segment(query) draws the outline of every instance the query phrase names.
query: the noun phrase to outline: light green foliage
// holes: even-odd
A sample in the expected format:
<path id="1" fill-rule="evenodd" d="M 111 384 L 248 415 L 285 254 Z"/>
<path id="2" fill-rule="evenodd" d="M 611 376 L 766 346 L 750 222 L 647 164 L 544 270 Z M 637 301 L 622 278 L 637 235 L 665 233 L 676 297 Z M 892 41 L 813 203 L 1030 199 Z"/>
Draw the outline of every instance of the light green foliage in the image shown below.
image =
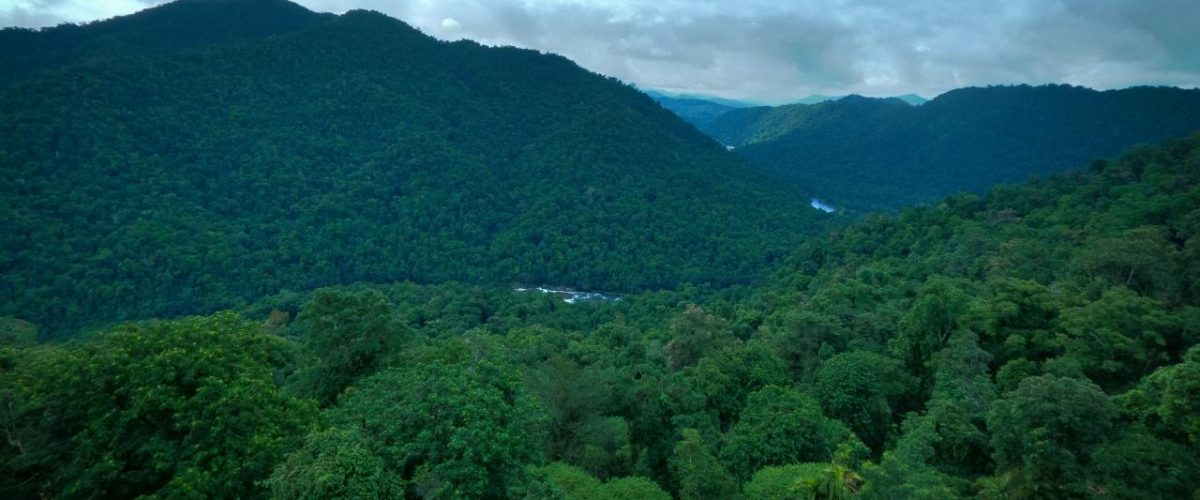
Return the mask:
<path id="1" fill-rule="evenodd" d="M 229 497 L 255 494 L 255 485 L 294 446 L 313 418 L 315 407 L 282 394 L 273 382 L 271 361 L 283 341 L 263 333 L 258 326 L 225 313 L 218 315 L 119 327 L 103 333 L 90 343 L 62 348 L 67 351 L 52 358 L 34 383 L 37 397 L 28 410 L 43 412 L 38 424 L 66 442 L 46 459 L 53 459 L 56 469 L 41 478 L 46 492 L 69 497 L 80 496 L 131 497 L 144 494 L 174 497 Z"/>
<path id="2" fill-rule="evenodd" d="M 986 299 L 973 308 L 970 320 L 972 329 L 978 333 L 981 346 L 994 356 L 995 363 L 1002 364 L 1015 359 L 1044 360 L 1057 352 L 1053 323 L 1062 307 L 1050 289 L 1044 285 L 1030 280 L 1011 278 L 993 279 L 987 283 L 989 293 Z"/>
<path id="3" fill-rule="evenodd" d="M 864 465 L 861 472 L 864 480 L 861 496 L 866 499 L 935 499 L 963 497 L 967 482 L 938 470 L 934 465 L 946 448 L 952 448 L 955 437 L 947 435 L 947 429 L 939 428 L 944 423 L 936 407 L 931 407 L 928 415 L 922 416 L 913 415 L 906 419 L 903 426 L 903 433 L 892 448 L 884 452 L 878 464 L 870 463 Z"/>
<path id="4" fill-rule="evenodd" d="M 828 463 L 801 463 L 792 465 L 768 467 L 759 470 L 745 486 L 745 495 L 748 500 L 841 500 L 853 498 L 861 485 L 861 479 L 858 474 L 840 465 Z"/>
<path id="5" fill-rule="evenodd" d="M 734 479 L 719 462 L 703 441 L 699 433 L 693 429 L 683 429 L 682 438 L 676 445 L 670 464 L 674 480 L 678 486 L 679 498 L 683 500 L 699 500 L 717 498 L 733 498 L 739 490 Z"/>
<path id="6" fill-rule="evenodd" d="M 799 462 L 830 460 L 839 444 L 855 437 L 841 422 L 824 417 L 816 401 L 810 396 L 794 389 L 775 386 L 768 386 L 751 394 L 738 421 L 724 438 L 719 457 L 726 468 L 740 480 L 748 480 L 753 473 L 762 467 Z"/>
<path id="7" fill-rule="evenodd" d="M 809 310 L 786 308 L 770 319 L 764 333 L 767 341 L 787 364 L 792 378 L 799 380 L 809 380 L 822 363 L 821 355 L 845 350 L 850 336 L 844 327 L 832 317 Z"/>
<path id="8" fill-rule="evenodd" d="M 1128 230 L 1119 236 L 1096 239 L 1083 251 L 1077 264 L 1082 271 L 1095 275 L 1111 283 L 1129 288 L 1144 294 L 1159 296 L 1172 296 L 1176 292 L 1174 285 L 1178 268 L 1176 261 L 1177 249 L 1169 240 L 1168 229 L 1160 226 L 1140 226 Z"/>
<path id="9" fill-rule="evenodd" d="M 34 324 L 16 318 L 8 317 L 0 317 L 0 349 L 30 346 L 36 342 L 38 329 Z"/>
<path id="10" fill-rule="evenodd" d="M 594 500 L 670 500 L 671 496 L 653 482 L 641 477 L 622 477 L 603 482 L 572 466 L 558 462 L 531 469 L 529 473 L 531 479 L 525 498 L 529 499 Z"/>
<path id="11" fill-rule="evenodd" d="M 1160 368 L 1143 380 L 1140 386 L 1122 395 L 1120 401 L 1126 414 L 1161 434 L 1189 443 L 1194 447 L 1200 446 L 1200 347 L 1193 347 L 1185 356 L 1181 363 Z"/>
<path id="12" fill-rule="evenodd" d="M 598 500 L 606 499 L 621 500 L 670 500 L 671 496 L 654 482 L 642 477 L 624 477 L 611 480 L 604 484 L 597 495 L 593 499 Z"/>
<path id="13" fill-rule="evenodd" d="M 404 497 L 404 484 L 397 475 L 387 469 L 382 459 L 371 450 L 371 443 L 356 429 L 328 429 L 308 436 L 303 447 L 292 453 L 274 471 L 270 478 L 264 482 L 272 499 L 318 500 L 325 499 L 362 500 Z"/>
<path id="14" fill-rule="evenodd" d="M 408 482 L 410 493 L 424 497 L 500 497 L 521 481 L 523 464 L 536 463 L 542 455 L 544 415 L 524 391 L 516 373 L 508 367 L 488 359 L 478 359 L 467 363 L 453 364 L 437 361 L 410 367 L 390 368 L 364 380 L 349 393 L 330 418 L 335 427 L 356 429 L 368 439 L 373 452 L 384 460 L 387 471 Z"/>

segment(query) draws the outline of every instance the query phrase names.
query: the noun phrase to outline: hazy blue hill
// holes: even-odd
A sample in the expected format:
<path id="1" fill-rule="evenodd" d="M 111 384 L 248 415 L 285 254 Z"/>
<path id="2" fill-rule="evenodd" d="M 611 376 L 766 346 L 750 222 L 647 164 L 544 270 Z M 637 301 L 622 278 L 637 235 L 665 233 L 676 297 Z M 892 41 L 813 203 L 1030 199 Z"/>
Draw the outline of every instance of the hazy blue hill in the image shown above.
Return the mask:
<path id="1" fill-rule="evenodd" d="M 698 127 L 703 127 L 714 119 L 731 110 L 747 107 L 746 103 L 721 99 L 713 99 L 683 96 L 673 96 L 653 91 L 647 91 L 648 95 L 665 108 Z"/>
<path id="2" fill-rule="evenodd" d="M 903 94 L 905 95 L 896 96 L 896 98 L 904 101 L 912 105 L 916 106 L 925 104 L 930 100 L 919 95 L 913 94 Z"/>
<path id="3" fill-rule="evenodd" d="M 633 88 L 586 71 L 562 57 L 511 48 L 487 48 L 471 42 L 441 43 L 398 21 L 375 13 L 355 11 L 289 34 L 168 54 L 129 53 L 63 69 L 0 91 L 0 197 L 0 313 L 31 319 L 51 332 L 114 320 L 178 315 L 232 306 L 283 289 L 301 290 L 338 283 L 403 280 L 546 284 L 615 291 L 670 287 L 686 282 L 720 285 L 751 280 L 824 221 L 801 194 L 749 166 Z M 221 4 L 189 3 L 170 6 L 202 9 L 211 19 L 224 20 Z M 110 22 L 139 27 L 139 16 L 175 12 L 165 7 Z M 80 29 L 124 31 L 102 23 Z"/>
<path id="4" fill-rule="evenodd" d="M 1146 87 L 1101 92 L 1072 86 L 964 88 L 946 93 L 920 106 L 910 106 L 897 99 L 846 98 L 810 106 L 798 105 L 729 111 L 706 126 L 705 131 L 723 143 L 738 146 L 738 153 L 757 164 L 787 177 L 836 205 L 862 209 L 891 209 L 934 200 L 957 191 L 981 191 L 992 185 L 1057 172 L 1096 158 L 1113 155 L 1135 144 L 1157 141 L 1200 129 L 1200 90 Z"/>

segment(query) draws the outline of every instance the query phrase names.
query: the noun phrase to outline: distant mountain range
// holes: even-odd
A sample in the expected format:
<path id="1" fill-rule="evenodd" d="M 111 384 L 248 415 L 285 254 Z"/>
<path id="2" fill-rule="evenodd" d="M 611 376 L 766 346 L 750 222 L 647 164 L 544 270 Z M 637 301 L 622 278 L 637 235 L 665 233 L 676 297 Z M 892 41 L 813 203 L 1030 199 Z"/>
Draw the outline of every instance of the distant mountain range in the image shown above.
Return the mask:
<path id="1" fill-rule="evenodd" d="M 704 129 L 715 119 L 729 111 L 743 108 L 764 107 L 756 103 L 726 99 L 708 96 L 700 96 L 683 94 L 675 95 L 647 89 L 646 93 L 666 108 L 690 123 Z M 805 104 L 809 105 L 839 100 L 846 96 L 832 96 L 817 94 L 813 94 L 796 101 L 791 104 Z M 914 94 L 905 94 L 896 98 L 915 106 L 923 104 L 929 100 Z"/>
<path id="2" fill-rule="evenodd" d="M 1148 87 L 1101 92 L 1084 88 L 1061 85 L 1032 87 L 1023 85 L 957 89 L 916 107 L 899 98 L 880 99 L 852 96 L 811 105 L 799 104 L 730 110 L 704 124 L 701 129 L 752 162 L 789 179 L 833 205 L 861 210 L 892 210 L 909 205 L 932 202 L 960 190 L 980 192 L 997 183 L 1023 180 L 1034 175 L 1046 175 L 1082 165 L 1095 158 L 1111 156 L 1139 143 L 1154 142 L 1200 130 L 1200 90 Z"/>
<path id="3" fill-rule="evenodd" d="M 582 69 L 563 57 L 512 48 L 488 48 L 469 41 L 443 43 L 378 12 L 352 11 L 340 16 L 316 14 L 283 0 L 184 0 L 109 21 L 41 30 L 5 30 L 0 66 L 8 70 L 0 92 L 0 266 L 0 314 L 30 319 L 52 333 L 124 319 L 175 316 L 224 308 L 285 289 L 302 290 L 336 283 L 397 281 L 549 284 L 604 291 L 644 290 L 688 283 L 722 285 L 752 280 L 828 219 L 796 188 L 764 174 L 629 86 Z"/>
<path id="4" fill-rule="evenodd" d="M 751 106 L 750 104 L 734 101 L 721 99 L 679 96 L 673 96 L 653 91 L 646 91 L 648 95 L 665 108 L 697 127 L 703 127 L 719 116 L 731 110 Z"/>
<path id="5" fill-rule="evenodd" d="M 790 104 L 817 104 L 825 102 L 835 101 L 843 98 L 847 96 L 831 96 L 819 94 L 813 94 L 792 103 Z M 905 95 L 895 96 L 895 98 L 903 101 L 915 106 L 922 105 L 930 100 L 915 94 L 903 94 Z"/>

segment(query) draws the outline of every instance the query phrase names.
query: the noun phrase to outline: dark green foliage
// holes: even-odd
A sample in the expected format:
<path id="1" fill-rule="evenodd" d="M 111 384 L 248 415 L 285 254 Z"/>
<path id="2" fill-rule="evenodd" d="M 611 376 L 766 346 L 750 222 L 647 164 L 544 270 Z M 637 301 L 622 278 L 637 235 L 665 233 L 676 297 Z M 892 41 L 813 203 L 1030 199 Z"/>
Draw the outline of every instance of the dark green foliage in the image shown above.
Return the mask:
<path id="1" fill-rule="evenodd" d="M 539 430 L 543 428 L 544 418 L 513 376 L 503 365 L 485 358 L 462 364 L 431 363 L 388 369 L 361 382 L 332 415 L 333 426 L 355 430 L 369 437 L 371 450 L 382 459 L 387 472 L 405 481 L 410 494 L 426 498 L 437 497 L 502 498 L 523 479 L 522 464 L 535 463 L 541 458 Z"/>
<path id="2" fill-rule="evenodd" d="M 1136 151 L 1093 172 L 996 190 L 984 199 L 964 195 L 896 216 L 872 217 L 799 249 L 774 280 L 753 288 L 695 288 L 627 295 L 618 302 L 567 304 L 552 296 L 481 285 L 361 285 L 270 295 L 233 314 L 124 327 L 64 345 L 36 343 L 34 325 L 14 319 L 0 320 L 0 495 L 16 498 L 80 496 L 85 489 L 120 498 L 143 494 L 302 498 L 353 497 L 584 498 L 838 497 L 893 498 L 1132 496 L 1170 499 L 1193 494 L 1197 486 L 1200 316 L 1188 269 L 1195 267 L 1195 218 L 1200 200 L 1200 137 Z M 1147 282 L 1094 264 L 1095 248 L 1128 238 L 1152 241 L 1171 272 L 1148 272 L 1151 262 L 1130 260 Z M 318 396 L 327 407 L 313 419 Z"/>
<path id="3" fill-rule="evenodd" d="M 512 48 L 486 48 L 472 42 L 441 43 L 398 21 L 374 13 L 355 11 L 272 36 L 249 34 L 171 50 L 122 52 L 120 57 L 88 56 L 89 64 L 68 64 L 0 89 L 0 241 L 0 313 L 33 321 L 50 337 L 119 320 L 180 315 L 236 307 L 268 294 L 358 282 L 466 280 L 494 284 L 549 284 L 618 292 L 674 287 L 687 282 L 721 286 L 753 280 L 826 220 L 792 189 L 744 163 L 633 88 L 586 71 L 561 57 Z M 90 33 L 170 29 L 154 20 L 204 3 L 192 2 L 148 13 L 72 29 Z M 241 22 L 212 13 L 234 33 Z M 53 38 L 58 30 L 21 36 Z"/>
<path id="4" fill-rule="evenodd" d="M 134 15 L 124 16 L 82 26 L 68 24 L 37 30 L 14 28 L 0 29 L 0 87 L 31 78 L 40 71 L 78 63 L 90 64 L 100 59 L 120 57 L 130 53 L 160 53 L 182 49 L 206 47 L 290 33 L 327 21 L 333 17 L 327 14 L 316 14 L 286 0 L 182 0 L 144 10 Z"/>
<path id="5" fill-rule="evenodd" d="M 380 15 L 356 12 L 275 31 L 212 26 L 231 38 L 127 52 L 118 59 L 83 37 L 110 24 L 78 28 L 81 39 L 1 91 L 0 151 L 0 277 L 0 328 L 0 498 L 582 498 L 1035 498 L 1040 497 L 1189 498 L 1200 483 L 1200 136 L 1144 148 L 1090 169 L 862 220 L 820 239 L 803 238 L 812 221 L 776 189 L 638 93 L 549 55 L 434 41 Z M 559 282 L 633 290 L 696 281 L 707 285 L 622 295 L 621 301 L 569 304 L 552 295 L 512 291 L 513 282 Z M 723 285 L 754 278 L 787 251 L 774 279 L 748 287 Z M 237 311 L 170 321 L 148 319 L 228 306 Z M 99 331 L 74 328 L 121 318 L 147 320 Z M 188 2 L 153 11 L 166 16 L 204 5 Z M 72 338 L 68 343 L 38 343 L 38 331 Z M 270 0 L 238 6 L 269 10 Z"/>
<path id="6" fill-rule="evenodd" d="M 904 424 L 885 433 L 883 457 L 863 470 L 865 496 L 875 498 L 937 498 L 954 495 L 1083 496 L 1104 492 L 1120 496 L 1141 487 L 1147 497 L 1162 496 L 1196 487 L 1184 480 L 1197 456 L 1195 424 L 1200 391 L 1187 350 L 1196 343 L 1196 296 L 1188 270 L 1198 267 L 1197 254 L 1182 251 L 1195 243 L 1194 221 L 1200 202 L 1200 136 L 1137 149 L 1116 161 L 1099 163 L 1091 170 L 994 190 L 985 198 L 965 195 L 948 198 L 938 205 L 908 210 L 897 216 L 872 216 L 822 241 L 806 243 L 761 298 L 765 318 L 760 331 L 793 366 L 795 379 L 816 384 L 821 368 L 811 378 L 805 373 L 845 352 L 886 349 L 903 362 L 914 382 L 911 393 L 891 403 L 889 418 Z M 847 396 L 847 403 L 866 403 L 870 398 L 850 398 L 845 385 L 883 391 L 879 383 L 854 384 L 872 371 L 864 369 L 826 377 L 828 399 Z M 1120 449 L 1136 454 L 1157 440 L 1168 457 L 1123 462 Z M 1119 419 L 1110 396 L 1121 402 Z M 846 423 L 861 433 L 848 412 Z M 1124 470 L 1137 479 L 1120 480 Z M 827 412 L 837 404 L 823 401 Z"/>
<path id="7" fill-rule="evenodd" d="M 736 152 L 756 164 L 787 177 L 828 203 L 853 209 L 894 210 L 919 203 L 935 203 L 939 198 L 960 191 L 981 192 L 1000 182 L 1021 181 L 1033 175 L 1046 175 L 1080 166 L 1093 158 L 1114 155 L 1139 143 L 1154 142 L 1200 130 L 1200 90 L 1143 87 L 1101 92 L 1069 86 L 958 88 L 917 107 L 896 99 L 874 99 L 855 96 L 818 104 L 729 110 L 702 128 L 722 143 L 737 146 Z"/>
<path id="8" fill-rule="evenodd" d="M 330 429 L 309 436 L 303 447 L 288 456 L 287 460 L 278 466 L 272 475 L 264 484 L 270 491 L 271 499 L 363 499 L 404 498 L 404 484 L 396 474 L 388 471 L 382 459 L 371 450 L 370 442 L 357 430 Z"/>
<path id="9" fill-rule="evenodd" d="M 355 293 L 327 290 L 316 292 L 311 301 L 301 312 L 297 319 L 297 329 L 308 355 L 297 377 L 297 384 L 303 393 L 316 399 L 324 405 L 330 405 L 344 389 L 359 378 L 372 373 L 382 366 L 383 358 L 412 334 L 395 314 L 392 306 L 380 292 L 372 290 Z"/>
<path id="10" fill-rule="evenodd" d="M 1158 498 L 1163 499 L 1186 498 L 1200 487 L 1200 461 L 1194 451 L 1179 444 L 1137 432 L 1131 432 L 1122 438 L 1099 448 L 1092 454 L 1092 491 L 1099 491 L 1112 498 Z"/>
<path id="11" fill-rule="evenodd" d="M 796 390 L 775 386 L 767 386 L 749 396 L 746 406 L 738 422 L 729 432 L 721 448 L 721 461 L 738 479 L 745 481 L 757 470 L 765 466 L 780 465 L 798 462 L 830 461 L 839 444 L 855 437 L 842 423 L 822 416 L 820 408 L 812 397 Z"/>
<path id="12" fill-rule="evenodd" d="M 259 327 L 227 314 L 119 327 L 99 335 L 94 341 L 52 352 L 32 352 L 15 370 L 18 413 L 6 415 L 6 428 L 20 432 L 16 453 L 2 453 L 4 475 L 17 474 L 25 480 L 8 493 L 21 497 L 40 496 L 130 498 L 140 495 L 179 497 L 235 497 L 257 493 L 255 482 L 265 477 L 286 452 L 294 448 L 316 414 L 313 404 L 286 396 L 273 384 L 273 361 L 284 347 L 281 340 L 264 334 Z"/>
<path id="13" fill-rule="evenodd" d="M 1159 434 L 1190 444 L 1194 447 L 1200 446 L 1200 347 L 1194 347 L 1186 354 L 1184 362 L 1160 368 L 1142 380 L 1140 386 L 1123 394 L 1120 400 L 1127 417 L 1148 427 Z"/>
<path id="14" fill-rule="evenodd" d="M 868 445 L 876 449 L 881 449 L 890 427 L 893 416 L 893 404 L 897 398 L 903 395 L 909 385 L 899 363 L 885 356 L 866 351 L 855 351 L 837 355 L 825 362 L 817 374 L 814 386 L 814 394 L 826 414 L 848 425 L 852 431 Z"/>
<path id="15" fill-rule="evenodd" d="M 1096 385 L 1086 380 L 1045 375 L 1024 379 L 1018 388 L 1002 396 L 994 402 L 988 417 L 994 459 L 1000 471 L 1010 471 L 1019 476 L 1013 491 L 1033 493 L 1042 496 L 1082 495 L 1086 489 L 1080 480 L 1093 449 L 1110 435 L 1116 411 L 1112 402 Z"/>
<path id="16" fill-rule="evenodd" d="M 675 447 L 671 462 L 673 476 L 678 486 L 680 500 L 700 500 L 714 498 L 732 498 L 738 493 L 737 481 L 725 469 L 706 445 L 699 433 L 692 429 L 683 429 L 682 438 Z"/>

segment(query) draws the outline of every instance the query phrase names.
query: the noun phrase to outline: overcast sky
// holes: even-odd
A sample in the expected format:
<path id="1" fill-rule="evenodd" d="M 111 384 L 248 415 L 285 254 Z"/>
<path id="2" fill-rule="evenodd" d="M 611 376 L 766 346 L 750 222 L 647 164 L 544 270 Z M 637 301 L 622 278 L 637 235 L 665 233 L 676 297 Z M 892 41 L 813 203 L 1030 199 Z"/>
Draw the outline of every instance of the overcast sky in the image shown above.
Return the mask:
<path id="1" fill-rule="evenodd" d="M 311 10 L 339 13 L 356 7 L 377 10 L 407 22 L 436 37 L 446 39 L 468 38 L 487 44 L 514 45 L 563 54 L 586 68 L 648 88 L 773 103 L 785 102 L 811 94 L 888 96 L 910 93 L 931 97 L 953 88 L 972 85 L 1028 83 L 1068 83 L 1103 89 L 1149 84 L 1200 87 L 1200 0 L 743 0 L 721 1 L 635 0 L 299 0 Z M 162 0 L 0 0 L 0 25 L 34 27 L 101 19 L 134 12 Z"/>

